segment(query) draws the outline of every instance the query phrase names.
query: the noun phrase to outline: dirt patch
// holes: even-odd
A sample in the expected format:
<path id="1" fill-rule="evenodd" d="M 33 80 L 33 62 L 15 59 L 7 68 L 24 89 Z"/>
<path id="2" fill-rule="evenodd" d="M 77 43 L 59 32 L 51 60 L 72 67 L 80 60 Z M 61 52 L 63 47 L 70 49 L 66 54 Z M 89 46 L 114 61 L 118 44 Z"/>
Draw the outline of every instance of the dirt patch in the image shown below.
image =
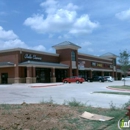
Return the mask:
<path id="1" fill-rule="evenodd" d="M 107 109 L 82 106 L 76 106 L 60 105 L 49 103 L 34 104 L 30 104 L 22 103 L 21 105 L 17 105 L 1 104 L 0 107 L 0 130 L 112 130 L 110 129 L 118 130 L 117 125 L 118 120 L 124 115 L 125 111 L 123 110 L 115 110 Z M 115 117 L 114 120 L 107 121 L 103 122 L 97 121 L 93 121 L 86 119 L 81 118 L 80 115 L 85 111 L 86 111 L 99 114 L 103 114 L 103 115 Z"/>
<path id="2" fill-rule="evenodd" d="M 76 124 L 72 122 L 70 122 L 70 119 L 79 119 L 80 121 L 79 114 L 76 110 L 70 108 L 69 106 L 48 104 L 28 104 L 24 103 L 20 105 L 1 105 L 0 110 L 0 130 L 12 130 L 16 129 L 17 130 L 58 130 L 64 130 L 68 129 L 65 127 L 73 128 L 71 129 L 76 129 Z"/>

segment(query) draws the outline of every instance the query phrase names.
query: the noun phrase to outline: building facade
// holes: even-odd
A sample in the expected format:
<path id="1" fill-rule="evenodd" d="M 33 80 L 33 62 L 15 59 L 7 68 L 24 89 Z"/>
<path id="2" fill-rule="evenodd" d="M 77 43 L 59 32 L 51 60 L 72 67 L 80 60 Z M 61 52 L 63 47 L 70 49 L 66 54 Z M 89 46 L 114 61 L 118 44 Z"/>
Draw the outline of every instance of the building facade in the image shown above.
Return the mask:
<path id="1" fill-rule="evenodd" d="M 111 76 L 115 78 L 116 79 L 121 79 L 122 74 L 121 76 L 120 66 L 116 65 L 116 55 L 109 53 L 107 53 L 101 56 L 97 56 L 79 53 L 78 54 L 78 49 L 82 48 L 80 47 L 75 44 L 68 41 L 65 41 L 65 42 L 58 44 L 52 47 L 56 49 L 56 53 L 50 53 L 32 50 L 20 48 L 11 49 L 5 50 L 1 50 L 0 53 L 0 84 L 21 83 L 34 83 L 61 82 L 63 78 L 69 77 L 72 76 L 81 76 L 85 78 L 95 76 L 93 75 Z"/>

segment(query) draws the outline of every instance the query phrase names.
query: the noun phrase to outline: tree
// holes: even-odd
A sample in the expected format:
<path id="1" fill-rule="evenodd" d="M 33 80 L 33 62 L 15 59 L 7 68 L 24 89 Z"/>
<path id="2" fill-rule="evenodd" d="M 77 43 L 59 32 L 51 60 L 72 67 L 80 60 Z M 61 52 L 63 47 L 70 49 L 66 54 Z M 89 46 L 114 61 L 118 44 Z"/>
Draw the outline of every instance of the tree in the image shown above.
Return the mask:
<path id="1" fill-rule="evenodd" d="M 130 56 L 130 55 L 126 50 L 121 52 L 120 53 L 118 62 L 120 63 L 122 72 L 123 72 L 124 77 L 126 77 L 127 71 L 128 71 L 130 67 L 130 62 L 129 60 Z M 124 81 L 124 87 L 125 85 L 125 79 Z"/>

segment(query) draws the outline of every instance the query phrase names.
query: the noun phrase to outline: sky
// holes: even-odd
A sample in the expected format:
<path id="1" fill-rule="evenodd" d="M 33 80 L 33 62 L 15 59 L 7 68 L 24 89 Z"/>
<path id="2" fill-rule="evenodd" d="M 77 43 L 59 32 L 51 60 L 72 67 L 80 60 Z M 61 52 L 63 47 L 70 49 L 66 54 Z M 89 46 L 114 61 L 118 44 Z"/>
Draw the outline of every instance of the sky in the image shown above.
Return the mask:
<path id="1" fill-rule="evenodd" d="M 60 43 L 65 41 L 69 41 L 82 47 L 78 51 L 82 53 L 94 55 L 98 56 L 103 54 L 109 52 L 119 55 L 119 53 L 125 50 L 130 51 L 130 0 L 70 0 L 0 0 L 0 50 L 20 47 L 30 49 L 42 51 L 56 53 L 52 46 Z"/>

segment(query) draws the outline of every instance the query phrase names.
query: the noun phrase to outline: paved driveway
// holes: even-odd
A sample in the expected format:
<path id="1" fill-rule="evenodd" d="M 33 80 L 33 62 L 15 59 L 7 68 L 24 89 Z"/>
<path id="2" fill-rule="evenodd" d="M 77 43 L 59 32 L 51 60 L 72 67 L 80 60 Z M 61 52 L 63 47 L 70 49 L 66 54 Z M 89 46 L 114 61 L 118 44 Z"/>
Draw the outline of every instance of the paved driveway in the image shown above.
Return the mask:
<path id="1" fill-rule="evenodd" d="M 0 85 L 0 104 L 5 103 L 13 104 L 16 103 L 21 103 L 24 101 L 28 103 L 39 103 L 44 100 L 44 101 L 48 101 L 52 98 L 55 103 L 62 104 L 65 102 L 63 101 L 69 101 L 73 99 L 74 98 L 78 101 L 80 101 L 96 107 L 110 107 L 110 104 L 111 102 L 118 107 L 120 107 L 130 99 L 130 96 L 120 95 L 106 94 L 102 94 L 92 93 L 95 91 L 116 91 L 114 90 L 110 90 L 106 88 L 107 86 L 116 85 L 123 85 L 123 82 L 121 81 L 116 81 L 112 82 L 106 82 L 102 83 L 98 82 L 94 82 L 90 83 L 86 82 L 82 84 L 75 84 L 77 83 L 58 85 L 59 86 L 41 87 L 33 88 L 30 86 L 42 86 L 46 84 L 20 84 L 4 85 Z M 130 82 L 126 82 L 126 83 L 130 85 Z"/>

